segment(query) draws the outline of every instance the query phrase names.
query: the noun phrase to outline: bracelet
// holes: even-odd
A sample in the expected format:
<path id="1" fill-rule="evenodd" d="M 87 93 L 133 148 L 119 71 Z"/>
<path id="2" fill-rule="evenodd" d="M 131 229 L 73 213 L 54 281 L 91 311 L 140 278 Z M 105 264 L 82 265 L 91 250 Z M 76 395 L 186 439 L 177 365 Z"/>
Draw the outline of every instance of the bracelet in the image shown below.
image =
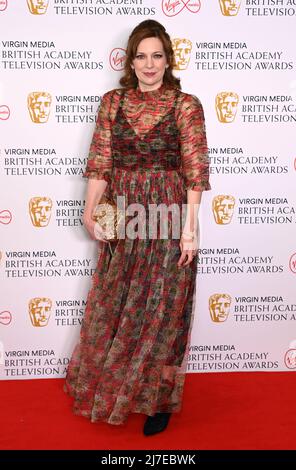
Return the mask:
<path id="1" fill-rule="evenodd" d="M 182 233 L 181 238 L 184 238 L 184 235 L 185 235 L 185 240 L 188 241 L 188 239 L 186 239 L 186 235 L 187 234 L 183 234 Z M 189 241 L 192 241 L 190 242 L 194 241 L 194 236 L 193 236 L 191 237 L 190 237 Z"/>
<path id="2" fill-rule="evenodd" d="M 184 235 L 189 237 L 193 240 L 196 234 L 193 230 L 192 232 L 182 232 L 182 236 Z"/>

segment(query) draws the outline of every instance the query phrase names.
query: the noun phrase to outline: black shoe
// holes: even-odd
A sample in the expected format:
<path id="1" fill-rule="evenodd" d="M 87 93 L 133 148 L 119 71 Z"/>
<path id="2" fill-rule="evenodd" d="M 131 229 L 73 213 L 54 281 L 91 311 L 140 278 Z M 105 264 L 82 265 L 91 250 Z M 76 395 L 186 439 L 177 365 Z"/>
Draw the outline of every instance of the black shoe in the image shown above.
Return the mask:
<path id="1" fill-rule="evenodd" d="M 143 430 L 144 435 L 149 436 L 147 435 L 152 435 L 158 433 L 162 431 L 167 427 L 171 414 L 172 413 L 157 413 L 153 416 L 148 416 L 145 422 Z"/>

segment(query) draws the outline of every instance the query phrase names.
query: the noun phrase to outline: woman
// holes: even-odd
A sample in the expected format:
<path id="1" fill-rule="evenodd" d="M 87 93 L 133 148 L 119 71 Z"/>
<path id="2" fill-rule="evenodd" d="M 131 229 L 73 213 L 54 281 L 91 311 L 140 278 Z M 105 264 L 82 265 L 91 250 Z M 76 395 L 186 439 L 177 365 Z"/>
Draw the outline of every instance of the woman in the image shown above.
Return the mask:
<path id="1" fill-rule="evenodd" d="M 80 335 L 80 342 L 76 347 L 69 365 L 65 388 L 74 398 L 74 413 L 88 417 L 92 422 L 103 421 L 117 425 L 125 422 L 130 412 L 147 414 L 143 430 L 146 436 L 165 430 L 172 412 L 180 412 L 181 407 L 189 340 L 193 317 L 193 300 L 197 263 L 197 211 L 195 206 L 200 203 L 202 191 L 211 189 L 209 182 L 209 166 L 203 109 L 199 99 L 180 90 L 180 79 L 173 76 L 174 56 L 170 38 L 161 24 L 153 20 L 145 20 L 132 31 L 128 42 L 124 76 L 119 80 L 122 87 L 103 94 L 84 177 L 89 177 L 84 215 L 84 224 L 92 238 L 100 238 L 102 247 L 88 296 L 86 309 Z M 168 218 L 168 236 L 161 238 L 128 237 L 113 242 L 113 252 L 109 250 L 103 231 L 97 232 L 91 213 L 106 189 L 116 202 L 117 196 L 125 196 L 126 205 L 138 203 L 148 210 L 149 204 L 187 208 L 178 238 L 172 235 L 176 224 L 170 212 Z"/>

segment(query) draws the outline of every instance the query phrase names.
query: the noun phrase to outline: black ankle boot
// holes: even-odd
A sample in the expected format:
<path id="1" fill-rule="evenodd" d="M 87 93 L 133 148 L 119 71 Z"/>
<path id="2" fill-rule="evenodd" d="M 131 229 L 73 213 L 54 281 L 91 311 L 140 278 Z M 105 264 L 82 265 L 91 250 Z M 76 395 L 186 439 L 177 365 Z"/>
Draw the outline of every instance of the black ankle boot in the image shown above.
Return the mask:
<path id="1" fill-rule="evenodd" d="M 147 435 L 152 435 L 158 433 L 162 431 L 167 427 L 171 414 L 172 413 L 157 413 L 153 416 L 148 416 L 145 422 L 143 430 L 144 435 L 149 436 Z"/>

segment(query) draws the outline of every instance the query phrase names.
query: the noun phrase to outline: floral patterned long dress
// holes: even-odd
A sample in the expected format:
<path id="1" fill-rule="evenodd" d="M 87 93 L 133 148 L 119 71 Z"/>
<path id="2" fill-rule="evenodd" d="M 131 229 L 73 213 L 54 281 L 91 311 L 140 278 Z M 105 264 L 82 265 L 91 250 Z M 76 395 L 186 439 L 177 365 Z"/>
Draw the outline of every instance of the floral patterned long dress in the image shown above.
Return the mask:
<path id="1" fill-rule="evenodd" d="M 177 268 L 177 262 L 181 255 L 180 236 L 174 239 L 172 230 L 175 224 L 169 212 L 167 238 L 134 237 L 121 239 L 113 243 L 113 255 L 103 241 L 89 292 L 79 340 L 71 357 L 64 388 L 74 398 L 73 413 L 88 417 L 92 422 L 103 421 L 116 425 L 125 423 L 130 413 L 141 413 L 152 416 L 157 412 L 180 412 L 182 405 L 182 396 L 188 358 L 188 350 L 194 314 L 194 299 L 197 263 L 196 256 L 188 266 Z M 146 209 L 149 204 L 181 205 L 187 203 L 187 189 L 200 191 L 212 189 L 209 182 L 209 163 L 203 107 L 198 98 L 163 83 L 157 90 L 142 92 L 139 87 L 127 90 L 115 89 L 104 94 L 102 98 L 84 177 L 107 180 L 108 184 L 106 191 L 110 191 L 116 202 L 116 196 L 124 196 L 127 205 L 140 202 Z"/>

